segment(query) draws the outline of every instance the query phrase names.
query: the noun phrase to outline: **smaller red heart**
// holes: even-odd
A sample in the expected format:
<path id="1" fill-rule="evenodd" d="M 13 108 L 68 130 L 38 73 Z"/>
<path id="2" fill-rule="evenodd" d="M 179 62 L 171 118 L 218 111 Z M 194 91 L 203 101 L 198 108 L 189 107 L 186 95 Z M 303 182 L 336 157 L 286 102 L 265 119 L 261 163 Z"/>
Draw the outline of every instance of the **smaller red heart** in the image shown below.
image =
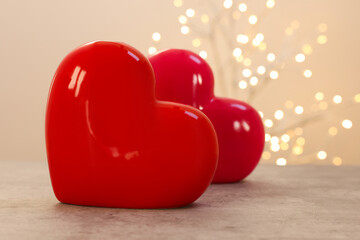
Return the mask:
<path id="1" fill-rule="evenodd" d="M 59 201 L 72 204 L 111 207 L 140 208 L 160 208 L 179 207 L 192 203 L 204 192 L 211 182 L 217 165 L 218 149 L 216 134 L 210 121 L 203 113 L 189 106 L 174 103 L 157 101 L 155 97 L 155 82 L 153 70 L 147 58 L 134 48 L 122 43 L 108 42 L 92 42 L 73 51 L 62 61 L 55 74 L 49 94 L 46 115 L 46 141 L 49 169 L 54 192 Z"/>
<path id="2" fill-rule="evenodd" d="M 231 99 L 221 98 L 214 96 L 214 79 L 212 71 L 209 65 L 201 57 L 194 53 L 186 50 L 171 49 L 157 53 L 149 58 L 154 70 L 156 78 L 156 95 L 158 99 L 186 104 L 197 108 L 201 110 L 207 115 L 214 125 L 217 134 L 219 145 L 219 159 L 218 166 L 213 181 L 216 183 L 235 182 L 243 179 L 251 173 L 257 165 L 260 159 L 264 146 L 264 129 L 261 118 L 256 110 L 246 103 L 241 101 Z"/>

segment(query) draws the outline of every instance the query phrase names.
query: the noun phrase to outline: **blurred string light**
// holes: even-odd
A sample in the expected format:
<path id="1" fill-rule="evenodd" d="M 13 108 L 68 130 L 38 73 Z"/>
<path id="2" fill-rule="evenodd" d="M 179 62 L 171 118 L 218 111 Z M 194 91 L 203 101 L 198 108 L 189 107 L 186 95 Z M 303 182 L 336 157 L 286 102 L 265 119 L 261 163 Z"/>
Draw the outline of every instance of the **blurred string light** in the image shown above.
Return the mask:
<path id="1" fill-rule="evenodd" d="M 284 117 L 284 115 L 283 111 L 279 110 L 277 110 L 274 114 L 275 119 L 280 120 Z"/>
<path id="2" fill-rule="evenodd" d="M 305 61 L 305 55 L 301 53 L 298 53 L 295 57 L 296 62 L 299 62 L 300 63 Z"/>
<path id="3" fill-rule="evenodd" d="M 300 146 L 303 146 L 305 143 L 305 138 L 301 137 L 300 137 L 296 139 L 296 144 Z"/>
<path id="4" fill-rule="evenodd" d="M 324 23 L 322 23 L 318 25 L 318 31 L 322 33 L 322 32 L 326 32 L 327 30 L 327 25 Z"/>
<path id="5" fill-rule="evenodd" d="M 239 88 L 242 89 L 246 89 L 247 87 L 247 82 L 243 80 L 242 79 L 239 83 Z"/>
<path id="6" fill-rule="evenodd" d="M 334 157 L 332 161 L 332 163 L 336 166 L 338 166 L 342 165 L 342 159 L 339 157 Z"/>
<path id="7" fill-rule="evenodd" d="M 332 126 L 334 127 L 330 127 L 328 131 L 328 132 L 330 136 L 334 136 L 337 135 L 338 131 L 336 127 Z"/>
<path id="8" fill-rule="evenodd" d="M 201 43 L 200 39 L 196 38 L 192 41 L 192 45 L 195 47 L 198 47 L 202 44 Z"/>
<path id="9" fill-rule="evenodd" d="M 288 109 L 290 109 L 294 107 L 294 105 L 293 101 L 289 100 L 287 100 L 284 105 L 286 105 L 284 106 Z"/>
<path id="10" fill-rule="evenodd" d="M 342 121 L 342 126 L 346 129 L 350 129 L 352 126 L 352 121 L 347 119 L 346 119 Z"/>
<path id="11" fill-rule="evenodd" d="M 256 15 L 251 15 L 248 20 L 249 20 L 249 23 L 253 25 L 257 23 L 258 19 Z"/>
<path id="12" fill-rule="evenodd" d="M 159 41 L 161 38 L 161 37 L 160 33 L 156 32 L 155 31 L 152 35 L 152 39 L 155 41 Z"/>
<path id="13" fill-rule="evenodd" d="M 259 46 L 259 50 L 261 51 L 265 51 L 267 48 L 267 44 L 265 42 L 261 42 Z"/>
<path id="14" fill-rule="evenodd" d="M 228 9 L 232 7 L 233 3 L 233 1 L 231 0 L 225 0 L 223 4 L 224 8 Z"/>
<path id="15" fill-rule="evenodd" d="M 271 128 L 273 125 L 273 121 L 269 119 L 268 119 L 264 121 L 265 126 L 269 128 Z"/>
<path id="16" fill-rule="evenodd" d="M 328 108 L 328 103 L 325 101 L 321 101 L 318 106 L 319 106 L 319 109 L 322 110 L 327 110 Z"/>
<path id="17" fill-rule="evenodd" d="M 209 21 L 209 16 L 207 14 L 203 14 L 202 16 L 201 14 L 201 22 L 206 23 L 210 22 Z"/>
<path id="18" fill-rule="evenodd" d="M 305 111 L 304 110 L 302 106 L 296 106 L 294 110 L 296 114 L 300 115 L 301 114 Z"/>
<path id="19" fill-rule="evenodd" d="M 274 53 L 269 53 L 267 56 L 267 60 L 270 62 L 276 61 L 275 60 L 276 57 Z"/>
<path id="20" fill-rule="evenodd" d="M 267 84 L 278 82 L 273 80 L 278 79 L 286 63 L 297 64 L 300 68 L 311 55 L 317 44 L 322 45 L 328 42 L 327 32 L 328 28 L 326 23 L 319 24 L 314 39 L 299 46 L 294 46 L 294 49 L 285 49 L 291 55 L 278 52 L 268 51 L 269 44 L 264 41 L 268 38 L 258 29 L 258 24 L 264 14 L 252 12 L 246 1 L 223 0 L 217 12 L 210 14 L 201 10 L 197 12 L 194 8 L 190 7 L 191 1 L 187 0 L 188 4 L 184 4 L 185 0 L 173 0 L 173 6 L 184 10 L 177 18 L 181 34 L 190 37 L 192 45 L 197 53 L 204 59 L 210 58 L 214 61 L 215 73 L 217 74 L 218 84 L 223 85 L 233 84 L 232 80 L 237 83 L 238 88 L 243 93 L 248 93 L 248 102 L 256 97 Z M 269 117 L 265 117 L 263 112 L 259 110 L 259 114 L 263 120 L 266 131 L 265 137 L 266 145 L 262 157 L 265 161 L 274 159 L 275 165 L 284 166 L 288 164 L 288 159 L 299 159 L 304 153 L 307 140 L 304 135 L 305 126 L 317 120 L 320 113 L 324 114 L 331 109 L 344 106 L 350 102 L 354 104 L 360 104 L 360 92 L 350 100 L 344 96 L 336 95 L 328 99 L 322 91 L 314 93 L 314 104 L 305 111 L 303 104 L 295 102 L 289 99 L 284 102 L 284 109 L 279 108 Z M 333 138 L 338 135 L 340 131 L 353 128 L 353 122 L 349 119 L 339 119 L 337 123 L 327 128 L 326 136 Z M 315 160 L 326 160 L 337 166 L 342 165 L 343 161 L 339 156 L 329 156 L 325 149 L 305 155 L 313 154 Z M 218 33 L 237 21 L 243 20 L 250 26 L 249 30 L 240 32 L 228 32 Z M 294 38 L 300 26 L 300 22 L 294 19 L 284 30 L 285 38 Z M 156 53 L 163 38 L 159 32 L 154 32 L 152 36 L 153 46 L 148 47 L 148 54 Z M 301 76 L 306 79 L 315 79 L 311 67 L 301 67 Z M 224 75 L 226 65 L 234 60 L 234 72 L 230 78 Z M 271 11 L 278 3 L 274 0 L 266 0 L 264 11 Z M 225 51 L 217 42 L 217 38 L 221 35 L 229 45 L 229 50 Z M 263 62 L 253 56 L 256 50 L 264 55 Z M 218 57 L 228 59 L 230 61 L 215 61 Z M 288 119 L 295 119 L 295 123 L 289 124 Z M 282 59 L 285 55 L 290 57 Z M 223 95 L 228 94 L 223 91 Z M 226 90 L 227 86 L 222 88 Z"/>
<path id="21" fill-rule="evenodd" d="M 264 35 L 262 33 L 258 33 L 257 35 L 256 33 L 255 39 L 254 37 L 253 42 L 256 42 L 256 45 L 260 45 L 264 40 Z"/>
<path id="22" fill-rule="evenodd" d="M 237 42 L 244 44 L 248 43 L 249 39 L 247 35 L 243 34 L 238 34 L 236 38 Z"/>
<path id="23" fill-rule="evenodd" d="M 283 134 L 281 137 L 281 141 L 285 142 L 286 143 L 290 141 L 290 136 L 287 134 Z"/>
<path id="24" fill-rule="evenodd" d="M 337 95 L 333 97 L 333 102 L 336 104 L 340 104 L 342 101 L 342 97 L 339 95 Z"/>
<path id="25" fill-rule="evenodd" d="M 294 134 L 298 136 L 302 135 L 303 133 L 303 129 L 300 127 L 298 127 L 294 129 Z"/>
<path id="26" fill-rule="evenodd" d="M 187 21 L 187 17 L 183 15 L 180 15 L 178 18 L 179 23 L 184 24 L 186 24 L 188 20 Z"/>
<path id="27" fill-rule="evenodd" d="M 265 136 L 265 141 L 268 142 L 269 142 L 271 138 L 270 134 L 266 133 Z"/>
<path id="28" fill-rule="evenodd" d="M 284 142 L 283 142 L 279 144 L 281 145 L 280 146 L 281 150 L 285 151 L 288 150 L 289 146 L 289 144 Z"/>
<path id="29" fill-rule="evenodd" d="M 238 11 L 233 11 L 232 15 L 233 19 L 237 20 L 241 17 L 241 13 Z"/>
<path id="30" fill-rule="evenodd" d="M 301 155 L 303 152 L 303 148 L 304 147 L 300 146 L 295 145 L 292 150 L 292 153 L 295 155 Z"/>
<path id="31" fill-rule="evenodd" d="M 317 42 L 320 44 L 325 44 L 327 41 L 327 37 L 324 35 L 320 35 L 319 37 L 318 35 Z"/>
<path id="32" fill-rule="evenodd" d="M 266 160 L 270 159 L 271 157 L 271 153 L 268 151 L 264 151 L 262 155 L 262 158 Z"/>
<path id="33" fill-rule="evenodd" d="M 275 5 L 275 0 L 267 0 L 266 5 L 268 8 L 273 8 Z"/>
<path id="34" fill-rule="evenodd" d="M 354 101 L 357 103 L 360 103 L 360 94 L 356 94 L 354 97 Z"/>
<path id="35" fill-rule="evenodd" d="M 323 160 L 327 158 L 327 153 L 324 151 L 319 151 L 317 154 L 318 159 Z"/>
<path id="36" fill-rule="evenodd" d="M 271 137 L 270 140 L 271 144 L 279 144 L 279 138 L 275 136 Z"/>
<path id="37" fill-rule="evenodd" d="M 250 78 L 250 85 L 255 86 L 258 84 L 258 78 L 255 76 L 254 76 Z"/>
<path id="38" fill-rule="evenodd" d="M 306 78 L 310 78 L 312 75 L 312 71 L 308 69 L 304 71 L 304 75 Z"/>
<path id="39" fill-rule="evenodd" d="M 187 35 L 188 34 L 190 30 L 188 26 L 182 26 L 181 29 L 181 33 L 185 35 Z"/>
<path id="40" fill-rule="evenodd" d="M 251 60 L 250 58 L 247 58 L 243 59 L 243 65 L 247 67 L 251 66 L 252 61 Z"/>
<path id="41" fill-rule="evenodd" d="M 288 163 L 287 162 L 285 158 L 279 158 L 276 160 L 276 164 L 280 166 L 284 166 Z"/>
<path id="42" fill-rule="evenodd" d="M 233 51 L 233 56 L 235 57 L 239 57 L 241 55 L 242 51 L 240 48 L 235 48 Z"/>
<path id="43" fill-rule="evenodd" d="M 245 68 L 242 72 L 242 75 L 247 78 L 249 78 L 250 77 L 252 73 L 250 69 Z"/>
<path id="44" fill-rule="evenodd" d="M 271 79 L 277 79 L 279 77 L 279 73 L 275 70 L 271 71 L 269 75 Z"/>
<path id="45" fill-rule="evenodd" d="M 204 59 L 206 59 L 208 55 L 206 51 L 203 50 L 199 52 L 199 55 Z"/>
<path id="46" fill-rule="evenodd" d="M 185 11 L 187 12 L 185 12 L 188 17 L 191 18 L 195 16 L 195 11 L 192 9 L 190 8 Z"/>
<path id="47" fill-rule="evenodd" d="M 238 8 L 240 12 L 246 12 L 247 8 L 247 5 L 244 3 L 240 3 Z"/>
<path id="48" fill-rule="evenodd" d="M 174 0 L 173 3 L 175 7 L 181 7 L 183 5 L 183 1 L 181 0 Z"/>
<path id="49" fill-rule="evenodd" d="M 305 44 L 304 46 L 303 44 L 302 51 L 305 55 L 310 55 L 312 53 L 312 49 L 311 45 L 307 44 Z"/>
<path id="50" fill-rule="evenodd" d="M 280 149 L 280 145 L 278 144 L 272 144 L 270 148 L 271 148 L 271 151 L 276 152 L 278 152 Z"/>
<path id="51" fill-rule="evenodd" d="M 259 66 L 257 69 L 257 73 L 261 75 L 262 75 L 266 72 L 266 68 L 263 66 Z"/>
<path id="52" fill-rule="evenodd" d="M 149 47 L 148 52 L 149 54 L 153 54 L 156 53 L 157 49 L 154 47 Z"/>
<path id="53" fill-rule="evenodd" d="M 324 94 L 321 92 L 317 92 L 315 95 L 315 99 L 318 101 L 320 101 L 324 99 Z"/>

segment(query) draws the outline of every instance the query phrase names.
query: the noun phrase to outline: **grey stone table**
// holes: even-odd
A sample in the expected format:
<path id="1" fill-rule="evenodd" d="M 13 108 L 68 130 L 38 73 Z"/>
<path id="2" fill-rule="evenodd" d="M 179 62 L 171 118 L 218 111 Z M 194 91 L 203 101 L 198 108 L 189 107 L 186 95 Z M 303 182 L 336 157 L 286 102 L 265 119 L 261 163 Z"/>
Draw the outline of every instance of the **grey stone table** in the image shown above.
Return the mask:
<path id="1" fill-rule="evenodd" d="M 360 167 L 308 166 L 289 166 L 283 167 L 260 165 L 252 175 L 245 181 L 233 184 L 211 185 L 204 195 L 193 204 L 184 208 L 164 210 L 117 209 L 88 207 L 60 204 L 54 196 L 50 184 L 46 162 L 16 161 L 0 161 L 0 239 L 162 239 L 360 239 Z"/>

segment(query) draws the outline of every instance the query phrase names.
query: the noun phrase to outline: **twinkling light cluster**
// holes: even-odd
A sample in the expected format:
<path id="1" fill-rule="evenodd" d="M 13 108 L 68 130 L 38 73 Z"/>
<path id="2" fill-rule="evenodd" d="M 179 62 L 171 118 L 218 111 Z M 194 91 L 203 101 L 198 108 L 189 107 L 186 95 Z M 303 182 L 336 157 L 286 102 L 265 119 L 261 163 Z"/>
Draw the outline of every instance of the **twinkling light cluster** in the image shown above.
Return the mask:
<path id="1" fill-rule="evenodd" d="M 226 91 L 227 85 L 236 86 L 243 94 L 247 94 L 250 103 L 260 92 L 263 88 L 280 78 L 286 61 L 291 61 L 299 67 L 303 77 L 307 79 L 313 78 L 313 70 L 303 67 L 303 63 L 310 57 L 316 44 L 321 45 L 326 44 L 328 40 L 326 34 L 328 26 L 324 23 L 318 24 L 314 40 L 291 49 L 292 55 L 286 58 L 274 51 L 269 51 L 264 33 L 258 31 L 258 26 L 264 16 L 276 6 L 276 0 L 264 0 L 264 8 L 261 14 L 254 14 L 246 1 L 224 0 L 221 5 L 212 4 L 218 7 L 217 11 L 209 13 L 202 12 L 190 7 L 185 7 L 184 0 L 173 0 L 174 7 L 183 8 L 183 13 L 176 18 L 180 26 L 180 33 L 190 38 L 195 51 L 204 59 L 212 58 L 216 74 L 216 79 L 223 79 L 219 83 L 226 96 L 232 94 Z M 287 100 L 283 107 L 279 107 L 270 117 L 264 116 L 263 112 L 259 111 L 266 130 L 265 140 L 266 144 L 262 157 L 265 161 L 272 160 L 279 166 L 286 166 L 289 162 L 294 163 L 304 155 L 304 149 L 307 142 L 304 135 L 304 130 L 307 125 L 322 120 L 321 116 L 335 109 L 347 105 L 360 103 L 360 92 L 351 99 L 338 95 L 325 98 L 325 94 L 320 91 L 314 94 L 314 104 L 308 108 L 300 103 L 295 103 L 291 100 Z M 328 161 L 337 166 L 342 165 L 343 159 L 339 156 L 332 156 L 324 149 L 318 149 L 305 155 L 313 161 Z M 334 126 L 330 126 L 327 133 L 330 138 L 335 136 L 342 130 L 352 129 L 354 123 L 349 119 L 340 118 Z M 292 38 L 301 24 L 294 19 L 284 31 L 284 38 Z M 154 32 L 152 36 L 154 46 L 148 48 L 149 55 L 155 53 L 161 37 L 160 33 Z M 241 20 L 250 26 L 247 31 L 240 31 L 235 29 L 246 29 L 233 27 Z M 254 52 L 263 52 L 264 60 L 259 62 L 258 58 L 253 57 Z M 297 119 L 289 124 L 287 118 Z M 226 75 L 229 71 L 232 75 Z M 186 4 L 191 4 L 190 0 Z"/>
<path id="2" fill-rule="evenodd" d="M 330 112 L 340 107 L 341 104 L 347 106 L 360 103 L 360 94 L 355 95 L 353 99 L 348 99 L 344 100 L 342 96 L 338 95 L 333 96 L 329 102 L 325 101 L 325 95 L 321 92 L 317 92 L 314 96 L 315 103 L 307 109 L 300 105 L 295 105 L 294 102 L 289 100 L 285 102 L 284 109 L 275 110 L 273 118 L 265 118 L 262 112 L 259 112 L 263 118 L 266 129 L 265 141 L 268 146 L 263 153 L 262 158 L 265 160 L 270 160 L 273 154 L 282 153 L 283 157 L 276 159 L 276 165 L 283 166 L 287 164 L 288 159 L 292 158 L 299 159 L 304 153 L 304 151 L 306 140 L 304 136 L 304 128 L 308 125 L 317 121 L 322 120 L 321 116 L 325 115 Z M 306 156 L 319 161 L 328 160 L 335 166 L 341 166 L 343 161 L 341 157 L 337 156 L 329 156 L 328 152 L 324 149 L 320 149 L 317 151 Z M 347 130 L 353 128 L 353 122 L 349 119 L 340 119 L 337 120 L 337 125 L 328 127 L 328 133 L 329 137 L 333 137 L 337 135 L 341 129 Z M 294 124 L 280 128 L 276 127 L 281 125 L 281 121 L 286 117 L 285 115 L 289 116 L 293 115 L 298 116 L 297 120 Z"/>

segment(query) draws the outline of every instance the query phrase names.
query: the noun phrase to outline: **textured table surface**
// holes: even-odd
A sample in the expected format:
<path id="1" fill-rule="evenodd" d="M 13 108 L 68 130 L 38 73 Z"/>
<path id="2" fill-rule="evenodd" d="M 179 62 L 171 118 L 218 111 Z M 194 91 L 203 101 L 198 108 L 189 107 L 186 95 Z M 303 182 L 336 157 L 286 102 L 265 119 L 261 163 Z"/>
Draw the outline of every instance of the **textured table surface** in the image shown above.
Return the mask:
<path id="1" fill-rule="evenodd" d="M 16 161 L 0 161 L 0 239 L 193 239 L 360 239 L 360 167 L 308 166 L 289 166 L 283 167 L 260 165 L 246 181 L 233 184 L 211 185 L 204 195 L 193 204 L 184 208 L 165 210 L 144 210 L 99 208 L 68 205 L 59 203 L 54 196 L 50 184 L 46 162 Z"/>

